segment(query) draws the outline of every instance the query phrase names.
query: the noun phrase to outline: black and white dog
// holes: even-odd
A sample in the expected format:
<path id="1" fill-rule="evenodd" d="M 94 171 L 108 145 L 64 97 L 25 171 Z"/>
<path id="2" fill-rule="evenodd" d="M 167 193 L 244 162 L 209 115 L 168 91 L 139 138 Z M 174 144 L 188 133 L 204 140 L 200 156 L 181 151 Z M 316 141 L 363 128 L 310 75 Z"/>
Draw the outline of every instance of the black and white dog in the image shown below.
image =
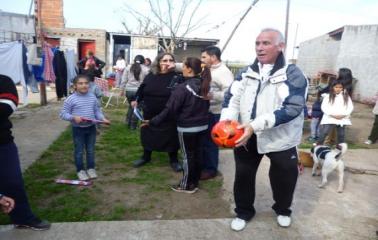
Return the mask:
<path id="1" fill-rule="evenodd" d="M 324 187 L 327 182 L 327 178 L 328 174 L 332 172 L 333 170 L 337 168 L 339 177 L 339 184 L 337 192 L 343 192 L 344 184 L 344 163 L 341 158 L 347 150 L 347 143 L 340 143 L 336 149 L 331 149 L 330 147 L 323 145 L 314 146 L 311 150 L 311 154 L 314 161 L 312 172 L 312 176 L 319 175 L 317 172 L 318 165 L 322 166 L 321 170 L 321 174 L 322 178 L 319 186 L 320 188 Z"/>

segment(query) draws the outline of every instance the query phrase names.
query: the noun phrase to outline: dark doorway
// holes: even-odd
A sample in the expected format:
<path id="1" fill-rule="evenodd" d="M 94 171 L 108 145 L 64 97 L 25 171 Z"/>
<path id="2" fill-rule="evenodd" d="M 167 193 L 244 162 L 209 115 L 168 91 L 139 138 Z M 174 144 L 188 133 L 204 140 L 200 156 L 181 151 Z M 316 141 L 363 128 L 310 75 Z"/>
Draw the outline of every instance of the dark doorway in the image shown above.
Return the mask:
<path id="1" fill-rule="evenodd" d="M 114 44 L 113 55 L 113 65 L 116 63 L 117 57 L 120 53 L 125 59 L 128 65 L 130 62 L 130 55 L 131 37 L 129 36 L 117 35 L 113 35 Z"/>

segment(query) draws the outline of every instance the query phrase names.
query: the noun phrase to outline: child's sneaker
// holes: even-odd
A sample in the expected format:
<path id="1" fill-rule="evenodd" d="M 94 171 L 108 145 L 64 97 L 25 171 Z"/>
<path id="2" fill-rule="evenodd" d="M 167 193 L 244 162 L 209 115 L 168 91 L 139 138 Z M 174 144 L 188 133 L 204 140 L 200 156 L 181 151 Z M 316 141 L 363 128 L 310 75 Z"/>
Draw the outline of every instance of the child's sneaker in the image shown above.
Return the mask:
<path id="1" fill-rule="evenodd" d="M 372 143 L 372 141 L 368 139 L 368 141 L 367 139 L 364 143 L 368 145 L 371 145 Z"/>
<path id="2" fill-rule="evenodd" d="M 90 179 L 94 179 L 97 178 L 96 170 L 94 169 L 88 169 L 87 171 L 87 175 L 88 175 Z"/>
<path id="3" fill-rule="evenodd" d="M 84 170 L 82 170 L 78 172 L 77 175 L 79 179 L 79 180 L 84 181 L 88 180 L 89 178 L 87 174 Z"/>

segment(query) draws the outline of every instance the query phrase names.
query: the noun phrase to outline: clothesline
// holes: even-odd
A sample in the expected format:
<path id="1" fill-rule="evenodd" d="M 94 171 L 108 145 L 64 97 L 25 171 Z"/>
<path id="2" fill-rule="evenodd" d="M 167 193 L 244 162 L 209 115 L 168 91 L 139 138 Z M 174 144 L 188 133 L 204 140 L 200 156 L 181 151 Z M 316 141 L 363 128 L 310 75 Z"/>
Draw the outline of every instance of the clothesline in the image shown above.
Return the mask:
<path id="1" fill-rule="evenodd" d="M 15 84 L 19 83 L 23 86 L 22 101 L 26 106 L 28 103 L 28 92 L 27 85 L 31 88 L 32 92 L 38 92 L 38 82 L 44 81 L 56 84 L 57 95 L 58 97 L 67 96 L 67 93 L 73 79 L 76 75 L 76 68 L 75 53 L 73 49 L 67 49 L 63 52 L 57 48 L 51 48 L 51 45 L 45 42 L 42 47 L 42 55 L 38 57 L 37 44 L 31 44 L 26 48 L 22 41 L 23 40 L 4 43 L 0 43 L 0 61 L 2 64 L 0 67 L 0 74 L 6 75 L 12 78 Z M 58 80 L 56 74 L 58 74 Z"/>

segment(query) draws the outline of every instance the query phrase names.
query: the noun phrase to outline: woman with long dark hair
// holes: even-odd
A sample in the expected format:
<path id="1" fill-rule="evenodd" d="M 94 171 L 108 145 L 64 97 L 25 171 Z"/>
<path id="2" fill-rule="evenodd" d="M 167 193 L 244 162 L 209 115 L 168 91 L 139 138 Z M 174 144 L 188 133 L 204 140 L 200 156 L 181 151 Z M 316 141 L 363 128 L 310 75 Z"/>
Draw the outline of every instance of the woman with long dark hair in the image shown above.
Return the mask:
<path id="1" fill-rule="evenodd" d="M 161 112 L 164 108 L 171 94 L 173 88 L 179 80 L 178 74 L 174 71 L 175 67 L 175 59 L 173 55 L 169 53 L 161 53 L 156 58 L 152 64 L 151 71 L 146 77 L 136 93 L 135 101 L 131 103 L 134 108 L 142 103 L 143 114 L 144 120 L 150 120 Z M 182 168 L 178 161 L 177 153 L 178 154 L 179 145 L 175 120 L 172 118 L 167 118 L 161 123 L 159 127 L 149 126 L 141 128 L 141 142 L 144 150 L 141 158 L 134 162 L 134 167 L 139 167 L 151 161 L 151 157 L 152 151 L 164 152 L 168 152 L 171 167 L 175 171 L 181 171 Z"/>
<path id="2" fill-rule="evenodd" d="M 352 71 L 348 68 L 340 68 L 338 72 L 338 76 L 337 79 L 341 81 L 344 86 L 344 92 L 345 90 L 352 99 L 353 89 L 353 78 Z"/>
<path id="3" fill-rule="evenodd" d="M 149 69 L 144 65 L 145 58 L 141 55 L 137 55 L 134 59 L 134 63 L 130 66 L 128 66 L 125 70 L 122 78 L 122 82 L 121 86 L 124 86 L 126 91 L 126 97 L 128 101 L 129 105 L 128 110 L 126 116 L 126 122 L 127 126 L 131 129 L 136 129 L 138 121 L 137 117 L 133 113 L 133 108 L 130 103 L 135 100 L 135 95 L 139 87 L 142 83 L 145 77 L 149 73 Z"/>
<path id="4" fill-rule="evenodd" d="M 145 126 L 149 125 L 158 127 L 164 120 L 171 117 L 176 120 L 181 149 L 183 156 L 183 177 L 178 185 L 172 186 L 172 190 L 179 192 L 193 193 L 197 191 L 201 172 L 203 139 L 204 139 L 208 125 L 209 100 L 208 95 L 210 87 L 211 76 L 209 68 L 201 65 L 201 59 L 190 57 L 183 63 L 183 74 L 185 81 L 177 86 L 172 93 L 163 111 L 159 114 L 148 121 L 144 121 Z"/>

